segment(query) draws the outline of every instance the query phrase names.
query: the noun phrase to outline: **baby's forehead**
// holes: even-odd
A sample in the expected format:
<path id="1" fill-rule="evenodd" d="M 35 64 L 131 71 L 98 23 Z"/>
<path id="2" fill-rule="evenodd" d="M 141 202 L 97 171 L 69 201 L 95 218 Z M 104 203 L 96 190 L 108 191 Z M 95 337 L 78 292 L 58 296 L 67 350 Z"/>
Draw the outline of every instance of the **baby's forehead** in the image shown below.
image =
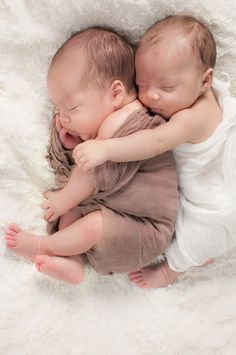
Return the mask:
<path id="1" fill-rule="evenodd" d="M 163 35 L 159 36 L 155 36 L 148 38 L 145 40 L 140 42 L 140 44 L 137 50 L 137 54 L 142 53 L 144 53 L 148 51 L 152 51 L 154 53 L 160 53 L 165 51 L 170 52 L 177 52 L 181 51 L 188 52 L 193 54 L 193 48 L 191 44 L 191 41 L 190 36 L 187 36 L 180 32 L 176 32 L 166 31 L 168 32 Z"/>
<path id="2" fill-rule="evenodd" d="M 65 51 L 64 53 L 51 62 L 51 65 L 49 66 L 48 73 L 48 80 L 52 80 L 56 77 L 58 76 L 63 77 L 68 77 L 68 79 L 77 79 L 83 76 L 86 71 L 87 66 L 87 62 L 85 54 L 80 53 L 77 51 Z"/>
<path id="3" fill-rule="evenodd" d="M 168 64 L 167 63 L 171 64 L 185 62 L 187 60 L 193 64 L 196 64 L 197 56 L 193 49 L 187 40 L 184 38 L 179 37 L 179 38 L 175 40 L 172 38 L 168 41 L 164 41 L 145 47 L 141 47 L 137 50 L 136 57 L 136 70 L 137 68 L 137 64 L 142 66 L 142 64 L 146 66 L 150 61 L 158 63 Z"/>

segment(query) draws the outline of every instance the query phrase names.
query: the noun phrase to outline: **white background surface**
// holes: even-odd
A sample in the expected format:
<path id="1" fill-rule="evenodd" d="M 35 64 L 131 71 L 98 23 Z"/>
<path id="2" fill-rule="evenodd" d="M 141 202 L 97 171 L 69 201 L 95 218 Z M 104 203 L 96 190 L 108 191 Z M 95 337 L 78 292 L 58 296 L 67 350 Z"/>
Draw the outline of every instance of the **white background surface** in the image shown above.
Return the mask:
<path id="1" fill-rule="evenodd" d="M 136 40 L 151 24 L 167 15 L 178 13 L 191 14 L 204 21 L 213 32 L 218 47 L 217 76 L 231 80 L 233 93 L 236 97 L 236 40 L 236 7 L 234 1 L 226 0 L 175 0 L 112 0 L 97 1 L 91 0 L 0 0 L 0 212 L 0 313 L 0 354 L 9 355 L 94 355 L 232 355 L 236 353 L 236 302 L 236 252 L 232 251 L 205 269 L 195 269 L 185 274 L 181 281 L 164 290 L 140 290 L 131 284 L 126 275 L 104 276 L 98 275 L 91 269 L 87 270 L 85 282 L 79 286 L 66 285 L 38 273 L 33 264 L 12 254 L 5 249 L 4 232 L 10 222 L 17 222 L 24 228 L 39 233 L 45 233 L 45 224 L 39 204 L 42 192 L 53 186 L 53 176 L 45 158 L 49 139 L 49 127 L 52 115 L 52 108 L 47 97 L 46 74 L 51 56 L 72 32 L 93 25 L 110 25 Z"/>

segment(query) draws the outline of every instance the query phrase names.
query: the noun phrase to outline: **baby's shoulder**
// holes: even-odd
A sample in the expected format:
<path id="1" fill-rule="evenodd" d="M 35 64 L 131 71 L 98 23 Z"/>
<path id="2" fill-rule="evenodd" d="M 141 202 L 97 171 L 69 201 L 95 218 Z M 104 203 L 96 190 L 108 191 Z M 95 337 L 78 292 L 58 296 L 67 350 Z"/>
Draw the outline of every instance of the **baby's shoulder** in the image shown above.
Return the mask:
<path id="1" fill-rule="evenodd" d="M 175 114 L 171 116 L 170 121 L 173 123 L 187 125 L 193 120 L 194 120 L 195 114 L 196 114 L 196 110 L 195 109 L 191 107 L 191 108 L 184 109 L 175 113 Z"/>
<path id="2" fill-rule="evenodd" d="M 204 139 L 205 139 L 206 136 L 208 132 L 209 126 L 208 128 L 209 123 L 202 111 L 197 107 L 191 106 L 191 107 L 180 111 L 175 114 L 171 117 L 171 121 L 178 129 L 178 131 L 184 131 L 186 136 L 187 136 L 187 142 L 190 143 L 196 143 Z"/>
<path id="3" fill-rule="evenodd" d="M 207 116 L 213 116 L 218 112 L 219 108 L 219 106 L 212 91 L 213 90 L 208 90 L 205 94 L 199 97 L 191 106 L 176 113 L 171 117 L 171 119 L 184 121 L 196 121 L 196 118 L 200 124 L 200 120 L 206 121 Z"/>
<path id="4" fill-rule="evenodd" d="M 122 125 L 126 120 L 127 119 L 127 115 L 123 114 L 120 110 L 114 112 L 105 119 L 99 129 L 98 134 L 98 138 L 101 139 L 108 139 L 112 137 L 115 133 Z"/>
<path id="5" fill-rule="evenodd" d="M 99 129 L 98 134 L 98 138 L 101 139 L 107 139 L 113 137 L 114 135 L 117 131 L 126 121 L 130 116 L 131 115 L 143 109 L 143 108 L 142 104 L 137 101 L 139 100 L 135 100 L 135 101 L 128 105 L 124 106 L 124 107 L 113 112 L 105 119 Z"/>

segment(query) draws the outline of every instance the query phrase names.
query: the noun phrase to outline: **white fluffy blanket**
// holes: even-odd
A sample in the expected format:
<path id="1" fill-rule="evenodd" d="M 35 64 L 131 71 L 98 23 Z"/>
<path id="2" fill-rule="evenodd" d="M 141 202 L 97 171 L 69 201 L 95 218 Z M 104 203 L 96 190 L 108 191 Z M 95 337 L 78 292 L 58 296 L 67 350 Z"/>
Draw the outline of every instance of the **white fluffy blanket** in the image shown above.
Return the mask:
<path id="1" fill-rule="evenodd" d="M 236 6 L 234 0 L 91 0 L 0 0 L 0 175 L 1 179 L 0 190 L 1 213 L 0 218 L 0 275 L 1 279 L 0 298 L 0 354 L 9 355 L 65 355 L 178 355 L 232 355 L 236 353 L 236 308 L 235 304 L 236 288 L 236 252 L 232 251 L 207 268 L 203 269 L 197 268 L 185 274 L 181 281 L 163 290 L 141 290 L 132 285 L 126 275 L 102 276 L 88 268 L 84 283 L 79 286 L 71 286 L 49 278 L 38 273 L 33 264 L 5 250 L 4 232 L 9 222 L 17 222 L 24 228 L 40 233 L 45 233 L 45 224 L 39 204 L 42 192 L 53 186 L 53 176 L 45 158 L 49 139 L 49 127 L 52 114 L 52 107 L 47 96 L 46 75 L 50 57 L 72 32 L 93 25 L 109 25 L 124 32 L 135 40 L 156 20 L 170 14 L 181 13 L 192 14 L 205 21 L 215 36 L 218 48 L 217 76 L 232 82 L 232 93 L 236 96 L 236 69 L 235 65 L 236 51 Z"/>

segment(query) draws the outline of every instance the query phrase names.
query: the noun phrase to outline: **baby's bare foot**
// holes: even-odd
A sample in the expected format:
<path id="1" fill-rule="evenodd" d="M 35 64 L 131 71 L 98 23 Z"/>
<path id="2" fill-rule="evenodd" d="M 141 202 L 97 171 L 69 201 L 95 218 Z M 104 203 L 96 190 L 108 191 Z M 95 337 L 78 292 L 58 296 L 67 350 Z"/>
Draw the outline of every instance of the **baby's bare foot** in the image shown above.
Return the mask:
<path id="1" fill-rule="evenodd" d="M 67 257 L 54 256 L 42 255 L 37 255 L 35 259 L 35 263 L 38 270 L 43 273 L 54 278 L 75 284 L 78 284 L 82 282 L 84 274 L 84 270 L 79 256 Z"/>
<path id="2" fill-rule="evenodd" d="M 211 259 L 210 259 L 203 264 L 202 266 L 206 267 L 214 263 L 215 261 L 215 259 L 213 258 Z"/>
<path id="3" fill-rule="evenodd" d="M 162 288 L 166 287 L 171 284 L 182 274 L 184 273 L 180 272 L 177 272 L 171 269 L 170 268 L 167 261 L 164 261 L 163 263 L 153 266 L 146 267 L 138 271 L 129 274 L 131 281 L 133 281 L 138 287 L 143 288 Z M 210 259 L 201 266 L 205 267 L 211 264 L 215 261 L 214 259 Z"/>
<path id="4" fill-rule="evenodd" d="M 21 229 L 18 225 L 14 224 L 11 224 L 8 228 L 6 232 L 6 235 L 7 247 L 12 250 L 17 254 L 23 256 L 28 259 L 33 260 L 34 260 L 36 254 L 42 253 L 42 240 L 43 238 L 27 232 Z"/>
<path id="5" fill-rule="evenodd" d="M 162 288 L 166 287 L 175 281 L 182 273 L 178 272 L 176 272 L 170 269 L 168 264 L 166 260 L 164 262 L 158 265 L 147 267 L 144 268 L 136 272 L 134 272 L 130 273 L 130 278 L 138 287 L 143 288 Z"/>
<path id="6" fill-rule="evenodd" d="M 63 199 L 61 194 L 61 190 L 59 191 L 48 191 L 44 193 L 45 198 L 46 198 L 44 202 L 40 205 L 45 211 L 44 216 L 47 221 L 52 222 L 66 212 L 63 208 L 64 204 L 63 203 Z"/>

